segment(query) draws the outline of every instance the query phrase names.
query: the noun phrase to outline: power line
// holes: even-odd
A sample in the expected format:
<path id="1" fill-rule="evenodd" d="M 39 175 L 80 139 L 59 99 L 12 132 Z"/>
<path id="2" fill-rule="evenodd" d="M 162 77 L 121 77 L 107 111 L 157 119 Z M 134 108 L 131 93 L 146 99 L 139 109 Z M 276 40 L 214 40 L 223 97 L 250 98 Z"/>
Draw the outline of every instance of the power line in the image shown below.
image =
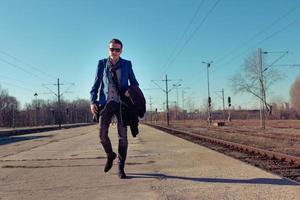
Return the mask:
<path id="1" fill-rule="evenodd" d="M 21 86 L 17 84 L 11 83 L 4 81 L 1 80 L 0 83 L 1 86 L 1 82 L 3 84 L 4 88 L 2 89 L 7 90 L 5 87 L 7 85 L 17 88 L 21 89 L 21 90 L 17 92 L 20 93 L 20 92 L 27 95 L 28 97 L 28 93 L 29 91 L 30 93 L 29 97 L 30 95 L 31 97 L 31 93 L 47 94 L 48 93 L 43 93 L 43 92 L 27 88 L 28 87 Z M 30 84 L 23 81 L 15 79 L 10 79 L 12 80 L 28 84 Z M 28 91 L 28 92 L 23 91 L 25 90 Z M 0 76 L 3 77 L 1 74 Z M 34 85 L 33 83 L 32 85 Z"/>
<path id="2" fill-rule="evenodd" d="M 187 39 L 183 45 L 179 50 L 174 58 L 169 62 L 168 66 L 165 70 L 164 73 L 166 73 L 169 69 L 178 56 L 179 56 L 184 49 L 185 47 L 191 40 L 207 19 L 209 16 L 213 11 L 219 3 L 222 0 L 217 0 L 211 8 L 206 14 L 200 23 L 196 28 L 191 34 L 189 38 L 187 38 Z"/>
<path id="3" fill-rule="evenodd" d="M 294 12 L 299 6 L 300 8 L 300 4 L 299 4 L 290 9 L 282 15 L 276 19 L 269 25 L 264 28 L 255 34 L 249 39 L 244 42 L 239 46 L 235 48 L 231 51 L 223 56 L 221 58 L 217 59 L 216 63 L 220 63 L 219 62 L 227 59 L 223 59 L 226 58 L 232 54 L 245 46 L 250 42 L 252 41 L 263 33 L 270 29 L 271 28 L 283 19 L 285 18 Z"/>
<path id="4" fill-rule="evenodd" d="M 76 84 L 73 83 L 68 83 L 69 85 L 69 87 L 61 93 L 61 96 L 66 93 L 71 93 L 69 90 L 69 89 Z"/>
<path id="5" fill-rule="evenodd" d="M 56 77 L 51 75 L 52 74 L 46 73 L 46 72 L 39 69 L 30 64 L 29 64 L 26 62 L 20 59 L 13 55 L 2 50 L 0 50 L 0 53 L 9 57 L 22 64 L 44 75 L 46 75 L 56 79 Z"/>
<path id="6" fill-rule="evenodd" d="M 71 86 L 66 89 L 63 93 L 61 93 L 61 89 L 60 86 L 62 85 L 66 85 L 62 83 L 60 83 L 60 79 L 58 77 L 56 84 L 50 84 L 56 86 L 57 86 L 57 93 L 53 91 L 53 90 L 46 86 L 48 85 L 44 84 L 42 85 L 46 88 L 53 94 L 57 97 L 58 107 L 58 124 L 60 129 L 61 127 L 62 119 L 61 102 L 61 98 L 63 94 L 67 92 L 70 87 L 74 85 L 75 84 L 71 84 Z"/>
<path id="7" fill-rule="evenodd" d="M 25 87 L 14 84 L 9 83 L 4 81 L 0 81 L 0 83 L 2 83 L 6 85 L 8 85 L 19 88 L 23 90 L 26 90 L 32 92 L 37 92 L 31 89 L 25 88 Z"/>
<path id="8" fill-rule="evenodd" d="M 166 96 L 166 103 L 167 119 L 167 124 L 169 127 L 169 92 L 173 89 L 168 89 L 168 82 L 173 81 L 167 78 L 167 74 L 166 73 L 165 78 L 164 80 L 160 80 L 160 81 L 164 81 L 165 83 L 166 89 L 164 89 L 161 87 L 160 86 L 160 85 L 155 82 L 157 80 L 152 80 L 152 82 L 156 85 L 164 92 L 165 92 Z"/>
<path id="9" fill-rule="evenodd" d="M 33 83 L 29 83 L 21 80 L 16 79 L 11 77 L 0 75 L 0 77 L 4 77 L 3 78 L 15 81 L 26 84 L 31 85 L 35 85 Z"/>
<path id="10" fill-rule="evenodd" d="M 274 32 L 269 35 L 251 47 L 247 49 L 241 53 L 234 57 L 230 60 L 224 64 L 222 65 L 227 65 L 229 64 L 233 61 L 240 57 L 246 53 L 250 50 L 251 50 L 258 46 L 267 40 L 268 40 L 285 30 L 296 23 L 300 21 L 300 18 L 299 18 L 295 20 L 281 28 Z M 220 69 L 222 68 L 218 68 L 216 69 Z M 216 71 L 217 70 L 213 71 L 216 72 Z M 223 67 L 222 69 L 224 69 Z"/>
<path id="11" fill-rule="evenodd" d="M 268 67 L 264 68 L 263 71 L 263 72 L 267 70 L 271 67 L 278 61 L 288 54 L 288 51 L 284 51 L 286 52 L 280 52 L 283 54 L 281 55 L 270 64 L 269 63 Z M 264 52 L 267 53 L 271 53 L 269 52 Z"/>
<path id="12" fill-rule="evenodd" d="M 15 68 L 22 70 L 22 71 L 35 77 L 38 79 L 42 80 L 44 82 L 50 83 L 50 82 L 33 73 L 27 70 L 22 67 L 21 67 L 18 65 L 12 63 L 1 58 L 0 57 L 0 61 L 9 65 Z"/>
<path id="13" fill-rule="evenodd" d="M 58 78 L 44 71 L 39 69 L 31 64 L 30 64 L 15 56 L 2 50 L 0 50 L 0 53 L 13 59 L 21 64 L 38 72 L 44 76 L 51 77 L 55 79 L 57 79 Z M 16 67 L 19 68 L 23 71 L 32 75 L 36 77 L 39 77 L 40 80 L 43 80 L 43 82 L 51 83 L 51 82 L 46 80 L 35 74 L 29 71 L 18 65 L 14 64 L 11 63 L 5 60 L 0 58 L 0 61 L 1 59 L 3 63 L 4 62 L 10 65 L 16 65 L 12 67 Z M 67 83 L 69 84 L 73 84 L 74 86 L 74 83 Z"/>
<path id="14" fill-rule="evenodd" d="M 204 0 L 202 0 L 198 6 L 195 13 L 193 15 L 185 29 L 181 36 L 177 41 L 175 47 L 169 56 L 166 63 L 164 64 L 162 68 L 165 68 L 167 66 L 171 59 L 174 55 L 179 46 L 179 45 L 182 41 L 186 35 L 188 30 L 189 30 L 191 26 L 195 20 L 204 2 Z"/>

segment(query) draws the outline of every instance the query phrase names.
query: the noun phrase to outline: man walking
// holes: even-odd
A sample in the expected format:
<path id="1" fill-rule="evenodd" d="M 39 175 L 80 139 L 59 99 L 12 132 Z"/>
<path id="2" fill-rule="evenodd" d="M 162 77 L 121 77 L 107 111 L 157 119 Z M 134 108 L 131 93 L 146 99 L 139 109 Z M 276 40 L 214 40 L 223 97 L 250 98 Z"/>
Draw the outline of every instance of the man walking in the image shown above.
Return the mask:
<path id="1" fill-rule="evenodd" d="M 109 125 L 113 116 L 115 115 L 117 119 L 117 126 L 119 143 L 118 146 L 118 160 L 119 177 L 122 179 L 126 178 L 126 174 L 124 170 L 128 146 L 127 133 L 127 127 L 123 124 L 122 117 L 122 100 L 124 96 L 129 97 L 128 86 L 128 79 L 131 85 L 137 86 L 139 85 L 136 79 L 133 71 L 131 62 L 120 57 L 123 47 L 122 42 L 117 39 L 112 39 L 109 43 L 108 53 L 109 51 L 109 58 L 100 60 L 98 64 L 95 80 L 90 92 L 91 96 L 91 111 L 93 115 L 100 114 L 100 141 L 107 155 L 107 161 L 104 168 L 104 172 L 108 172 L 110 170 L 117 155 L 113 151 L 110 139 L 109 140 L 108 133 Z M 99 101 L 98 98 L 98 92 L 99 94 Z"/>

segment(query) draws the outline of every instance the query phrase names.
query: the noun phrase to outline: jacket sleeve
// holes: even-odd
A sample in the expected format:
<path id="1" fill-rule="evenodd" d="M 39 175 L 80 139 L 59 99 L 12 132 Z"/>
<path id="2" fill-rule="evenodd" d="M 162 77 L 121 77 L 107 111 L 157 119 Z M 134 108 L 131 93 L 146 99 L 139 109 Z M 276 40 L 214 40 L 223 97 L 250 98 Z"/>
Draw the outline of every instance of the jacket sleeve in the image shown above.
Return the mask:
<path id="1" fill-rule="evenodd" d="M 102 63 L 101 60 L 98 63 L 98 64 L 95 78 L 94 83 L 90 92 L 90 99 L 91 103 L 96 103 L 97 101 L 98 95 L 100 84 L 103 84 L 103 72 L 104 68 Z"/>
<path id="2" fill-rule="evenodd" d="M 129 60 L 129 77 L 130 85 L 140 86 L 139 85 L 139 84 L 135 77 L 135 75 L 133 71 L 131 62 Z"/>

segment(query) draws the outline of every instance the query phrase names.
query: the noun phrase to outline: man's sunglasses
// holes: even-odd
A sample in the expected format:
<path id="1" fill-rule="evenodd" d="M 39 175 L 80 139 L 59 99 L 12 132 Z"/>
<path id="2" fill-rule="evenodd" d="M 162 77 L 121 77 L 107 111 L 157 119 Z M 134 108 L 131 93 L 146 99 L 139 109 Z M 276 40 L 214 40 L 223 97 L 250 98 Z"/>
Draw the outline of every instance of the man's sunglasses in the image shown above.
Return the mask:
<path id="1" fill-rule="evenodd" d="M 120 52 L 122 50 L 119 48 L 110 48 L 110 51 L 113 52 L 113 51 Z"/>

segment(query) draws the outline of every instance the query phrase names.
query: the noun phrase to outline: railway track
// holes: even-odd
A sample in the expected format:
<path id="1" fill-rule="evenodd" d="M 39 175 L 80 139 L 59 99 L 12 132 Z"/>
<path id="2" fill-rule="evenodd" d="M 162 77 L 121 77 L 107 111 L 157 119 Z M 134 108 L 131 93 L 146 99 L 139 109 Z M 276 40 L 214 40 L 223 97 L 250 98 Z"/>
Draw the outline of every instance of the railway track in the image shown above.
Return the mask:
<path id="1" fill-rule="evenodd" d="M 296 138 L 292 137 L 288 134 L 284 133 L 283 132 L 281 138 L 276 137 L 272 137 L 273 133 L 272 131 L 267 133 L 270 137 L 265 137 L 264 132 L 258 129 L 256 134 L 251 134 L 255 131 L 250 131 L 249 135 L 243 128 L 242 131 L 244 132 L 239 132 L 238 129 L 234 128 L 230 131 L 230 127 L 222 127 L 218 128 L 214 127 L 207 128 L 199 127 L 190 127 L 171 124 L 169 127 L 180 130 L 186 131 L 200 135 L 207 136 L 227 141 L 236 142 L 236 143 L 248 145 L 254 147 L 261 148 L 266 150 L 278 152 L 298 157 L 300 157 L 300 151 L 299 147 L 300 143 L 300 140 L 296 140 L 300 137 L 295 135 Z M 279 134 L 276 132 L 277 136 Z M 163 124 L 158 124 L 161 125 Z"/>
<path id="2" fill-rule="evenodd" d="M 298 136 L 297 136 L 286 134 L 283 136 L 275 134 L 269 133 L 255 133 L 255 131 L 251 130 L 242 130 L 244 129 L 229 127 L 231 128 L 223 129 L 222 131 L 230 133 L 237 133 L 249 136 L 261 137 L 270 139 L 285 140 L 296 141 L 300 141 L 300 137 Z"/>
<path id="3" fill-rule="evenodd" d="M 227 141 L 219 139 L 190 132 L 153 124 L 145 123 L 147 125 L 166 132 L 173 135 L 201 145 L 217 151 L 235 158 L 278 175 L 295 181 L 300 183 L 300 157 L 293 156 L 281 153 L 258 148 L 253 147 L 246 145 Z"/>
<path id="4" fill-rule="evenodd" d="M 237 128 L 233 127 L 228 127 L 230 128 L 224 128 L 220 131 L 222 131 L 222 133 L 227 133 L 240 134 L 248 136 L 251 136 L 264 138 L 278 140 L 288 140 L 294 142 L 300 142 L 300 136 L 298 136 L 286 134 L 283 136 L 277 134 L 267 133 L 256 133 L 255 130 Z M 197 131 L 195 126 L 194 128 L 190 128 L 194 131 L 193 132 Z M 214 131 L 217 133 L 219 131 L 217 131 L 213 129 L 211 130 Z M 203 129 L 203 127 L 199 127 L 198 130 L 199 128 Z M 173 127 L 176 128 L 177 128 L 177 126 Z M 189 127 L 185 127 L 183 128 L 187 128 Z"/>

